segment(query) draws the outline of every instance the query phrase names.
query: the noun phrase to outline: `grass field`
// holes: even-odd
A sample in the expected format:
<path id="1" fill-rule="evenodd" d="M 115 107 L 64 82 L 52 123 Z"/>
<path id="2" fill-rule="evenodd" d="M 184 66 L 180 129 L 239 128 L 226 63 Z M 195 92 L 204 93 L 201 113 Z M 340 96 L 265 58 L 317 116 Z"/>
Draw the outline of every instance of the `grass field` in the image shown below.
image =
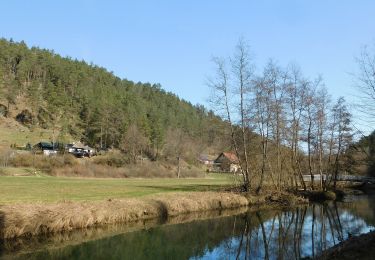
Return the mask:
<path id="1" fill-rule="evenodd" d="M 179 179 L 102 179 L 76 178 L 66 178 L 43 176 L 0 176 L 0 205 L 17 203 L 40 202 L 53 202 L 65 200 L 78 201 L 86 201 L 103 200 L 113 198 L 131 198 L 163 193 L 174 192 L 209 191 L 220 190 L 226 186 L 234 183 L 233 177 L 228 175 L 210 174 L 203 178 Z"/>

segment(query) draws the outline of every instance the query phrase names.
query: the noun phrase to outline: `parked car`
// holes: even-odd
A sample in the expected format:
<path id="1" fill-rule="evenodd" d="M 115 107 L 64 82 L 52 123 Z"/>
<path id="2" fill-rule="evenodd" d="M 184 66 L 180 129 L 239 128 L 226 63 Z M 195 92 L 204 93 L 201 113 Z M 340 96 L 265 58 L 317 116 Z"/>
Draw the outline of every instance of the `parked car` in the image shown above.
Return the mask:
<path id="1" fill-rule="evenodd" d="M 87 156 L 87 154 L 84 150 L 83 148 L 74 148 L 70 153 L 76 157 L 78 158 L 82 158 L 86 156 Z"/>

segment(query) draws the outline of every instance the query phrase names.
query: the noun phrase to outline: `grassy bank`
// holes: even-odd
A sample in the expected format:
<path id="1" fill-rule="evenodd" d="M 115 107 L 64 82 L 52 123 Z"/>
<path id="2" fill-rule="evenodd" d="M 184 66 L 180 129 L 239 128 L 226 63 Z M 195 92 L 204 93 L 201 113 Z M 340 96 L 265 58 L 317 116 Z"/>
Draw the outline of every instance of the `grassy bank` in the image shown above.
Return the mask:
<path id="1" fill-rule="evenodd" d="M 95 228 L 87 229 L 83 232 L 80 230 L 74 230 L 70 232 L 62 232 L 41 236 L 22 238 L 0 241 L 0 258 L 22 258 L 22 255 L 44 250 L 52 250 L 61 249 L 68 246 L 75 246 L 84 242 L 103 239 L 126 233 L 138 231 L 157 227 L 161 225 L 166 226 L 205 220 L 220 219 L 247 212 L 247 208 L 243 207 L 234 209 L 197 212 L 169 217 L 164 222 L 157 218 L 146 220 L 142 220 L 133 222 L 99 226 Z"/>
<path id="2" fill-rule="evenodd" d="M 223 191 L 235 183 L 231 175 L 211 174 L 205 178 L 183 179 L 117 179 L 61 178 L 37 175 L 25 177 L 4 176 L 0 178 L 0 239 L 7 239 L 19 237 L 28 237 L 36 235 L 59 232 L 108 224 L 128 222 L 151 219 L 164 219 L 187 213 L 236 208 L 247 206 L 284 206 L 288 207 L 306 202 L 301 198 L 289 193 L 268 192 L 261 196 L 241 194 Z"/>
<path id="3" fill-rule="evenodd" d="M 193 212 L 243 207 L 248 205 L 248 200 L 243 196 L 231 193 L 211 192 L 191 192 L 187 193 L 172 193 L 148 196 L 143 198 L 125 199 L 112 199 L 103 201 L 83 202 L 63 202 L 46 204 L 42 203 L 21 204 L 0 206 L 0 238 L 7 239 L 18 237 L 24 237 L 64 231 L 68 231 L 79 228 L 85 228 L 107 224 L 127 222 L 157 218 L 165 219 L 169 217 Z"/>

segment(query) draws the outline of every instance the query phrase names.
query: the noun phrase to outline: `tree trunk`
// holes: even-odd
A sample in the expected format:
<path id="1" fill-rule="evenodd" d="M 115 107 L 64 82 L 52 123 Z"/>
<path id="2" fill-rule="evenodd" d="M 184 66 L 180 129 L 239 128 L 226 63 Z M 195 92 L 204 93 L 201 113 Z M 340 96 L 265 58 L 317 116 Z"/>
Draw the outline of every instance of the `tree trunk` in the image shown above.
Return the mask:
<path id="1" fill-rule="evenodd" d="M 180 178 L 180 156 L 178 156 L 177 159 L 178 163 L 177 168 L 177 178 Z"/>

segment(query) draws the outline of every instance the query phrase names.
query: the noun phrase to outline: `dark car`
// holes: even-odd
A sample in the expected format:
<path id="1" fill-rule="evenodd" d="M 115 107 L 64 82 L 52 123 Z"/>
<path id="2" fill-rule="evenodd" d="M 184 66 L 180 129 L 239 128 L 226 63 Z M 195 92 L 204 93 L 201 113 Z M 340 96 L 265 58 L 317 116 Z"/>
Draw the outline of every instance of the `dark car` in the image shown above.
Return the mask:
<path id="1" fill-rule="evenodd" d="M 78 158 L 82 158 L 86 156 L 86 151 L 85 153 L 84 149 L 80 148 L 74 148 L 74 150 L 70 153 L 72 154 L 76 157 Z"/>

